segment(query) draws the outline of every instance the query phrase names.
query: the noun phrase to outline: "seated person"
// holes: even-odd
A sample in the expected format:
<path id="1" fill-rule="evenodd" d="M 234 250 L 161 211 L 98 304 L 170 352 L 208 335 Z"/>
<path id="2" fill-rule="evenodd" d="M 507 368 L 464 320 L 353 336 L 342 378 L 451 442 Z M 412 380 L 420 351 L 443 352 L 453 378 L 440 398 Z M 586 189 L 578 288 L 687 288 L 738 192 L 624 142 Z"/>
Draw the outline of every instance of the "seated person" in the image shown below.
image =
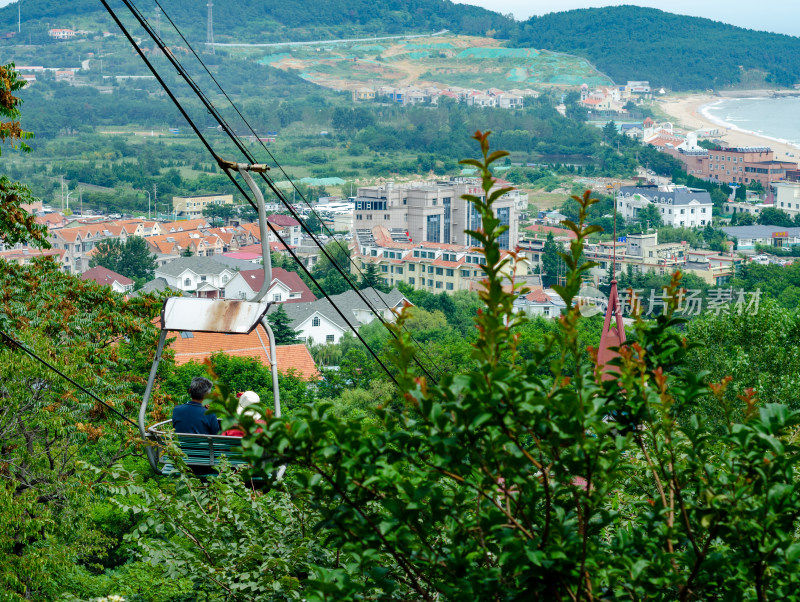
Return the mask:
<path id="1" fill-rule="evenodd" d="M 194 377 L 191 382 L 188 391 L 191 400 L 187 403 L 179 405 L 173 409 L 172 420 L 173 427 L 176 433 L 215 435 L 219 432 L 219 422 L 214 414 L 206 414 L 206 409 L 202 403 L 207 394 L 212 390 L 213 384 L 208 378 L 200 377 Z"/>
<path id="2" fill-rule="evenodd" d="M 239 401 L 237 411 L 237 415 L 246 415 L 252 417 L 257 423 L 266 424 L 261 418 L 261 415 L 246 408 L 260 403 L 260 399 L 259 395 L 252 391 L 246 391 L 238 395 Z M 221 433 L 223 436 L 239 437 L 243 437 L 246 433 L 237 425 Z"/>

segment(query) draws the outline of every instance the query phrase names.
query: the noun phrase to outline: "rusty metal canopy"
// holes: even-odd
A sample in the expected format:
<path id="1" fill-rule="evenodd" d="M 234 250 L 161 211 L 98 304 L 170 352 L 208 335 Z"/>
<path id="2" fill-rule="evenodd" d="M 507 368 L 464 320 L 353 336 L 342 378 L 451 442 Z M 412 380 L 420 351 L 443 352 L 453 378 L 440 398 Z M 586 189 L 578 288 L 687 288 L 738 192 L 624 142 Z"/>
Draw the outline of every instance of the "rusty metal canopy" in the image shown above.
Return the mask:
<path id="1" fill-rule="evenodd" d="M 270 306 L 270 302 L 250 302 L 242 300 L 227 300 L 203 298 L 171 297 L 165 301 L 161 314 L 161 330 L 176 331 L 224 333 L 235 334 L 248 334 L 259 324 Z"/>

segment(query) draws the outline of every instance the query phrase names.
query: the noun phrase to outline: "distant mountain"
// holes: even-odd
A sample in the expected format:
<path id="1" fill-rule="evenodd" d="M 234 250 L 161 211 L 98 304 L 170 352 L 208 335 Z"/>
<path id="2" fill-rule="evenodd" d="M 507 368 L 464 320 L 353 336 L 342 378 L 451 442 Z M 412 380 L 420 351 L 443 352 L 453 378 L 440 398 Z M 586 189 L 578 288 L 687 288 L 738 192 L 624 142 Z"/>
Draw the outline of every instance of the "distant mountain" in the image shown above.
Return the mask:
<path id="1" fill-rule="evenodd" d="M 375 36 L 410 33 L 428 33 L 442 29 L 450 29 L 459 33 L 482 35 L 499 30 L 508 31 L 514 27 L 514 21 L 500 14 L 478 7 L 439 0 L 297 0 L 267 3 L 262 0 L 214 0 L 213 15 L 215 42 L 259 42 L 296 41 L 358 36 Z M 112 25 L 100 0 L 39 0 L 22 4 L 23 23 L 42 25 L 46 22 L 53 27 L 68 27 L 83 20 L 101 20 Z M 206 41 L 207 11 L 205 0 L 159 0 L 165 11 L 178 25 L 190 41 Z M 17 30 L 17 5 L 13 4 L 0 9 L 0 32 Z M 133 3 L 150 21 L 155 19 L 155 2 L 137 0 Z M 122 15 L 127 13 L 120 0 L 109 0 L 109 4 Z M 161 18 L 162 29 L 167 27 L 166 18 Z"/>
<path id="2" fill-rule="evenodd" d="M 627 6 L 575 10 L 544 15 L 521 23 L 493 11 L 445 0 L 295 0 L 280 2 L 257 0 L 214 0 L 214 34 L 216 42 L 271 42 L 317 40 L 431 32 L 447 28 L 454 33 L 506 39 L 511 46 L 559 51 L 583 56 L 616 82 L 640 79 L 675 90 L 775 85 L 788 86 L 800 81 L 800 38 L 749 30 L 706 19 L 677 15 L 655 9 Z M 46 27 L 81 27 L 95 31 L 116 29 L 99 0 L 39 0 L 22 4 L 23 40 L 34 44 L 48 43 Z M 193 45 L 206 41 L 206 0 L 160 0 L 163 7 Z M 0 33 L 16 31 L 17 4 L 0 8 Z M 155 18 L 155 2 L 139 0 L 135 4 L 152 23 Z M 126 23 L 133 22 L 120 0 L 108 0 L 113 8 L 118 8 Z M 170 30 L 166 18 L 161 18 L 162 33 Z"/>
<path id="3" fill-rule="evenodd" d="M 758 84 L 761 73 L 760 83 L 788 86 L 800 81 L 800 38 L 745 29 L 706 19 L 677 15 L 655 9 L 632 6 L 618 6 L 605 8 L 573 10 L 535 17 L 519 25 L 509 36 L 514 46 L 531 46 L 572 53 L 587 58 L 600 70 L 619 83 L 628 80 L 648 80 L 653 84 L 677 90 L 714 88 Z M 775 18 L 780 19 L 780 9 L 775 9 Z"/>

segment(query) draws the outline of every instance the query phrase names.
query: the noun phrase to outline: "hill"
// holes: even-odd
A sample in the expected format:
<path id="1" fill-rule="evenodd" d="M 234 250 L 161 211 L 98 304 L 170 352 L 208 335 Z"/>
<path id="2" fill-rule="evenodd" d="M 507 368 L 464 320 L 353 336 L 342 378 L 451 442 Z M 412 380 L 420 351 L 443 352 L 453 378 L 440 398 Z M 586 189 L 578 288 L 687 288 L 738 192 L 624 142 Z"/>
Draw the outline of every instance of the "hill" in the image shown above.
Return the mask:
<path id="1" fill-rule="evenodd" d="M 573 53 L 586 58 L 617 82 L 632 80 L 650 80 L 651 84 L 681 90 L 735 87 L 744 83 L 751 86 L 756 83 L 790 86 L 800 80 L 800 38 L 745 29 L 706 19 L 677 15 L 655 9 L 630 6 L 618 6 L 595 9 L 585 9 L 554 13 L 532 18 L 516 27 L 509 37 L 514 46 L 529 46 Z"/>
<path id="2" fill-rule="evenodd" d="M 253 0 L 215 0 L 213 9 L 215 42 L 256 42 L 261 43 L 326 39 L 331 38 L 429 32 L 446 29 L 472 35 L 481 35 L 498 30 L 509 31 L 514 25 L 514 21 L 502 15 L 482 8 L 440 0 L 384 0 L 377 2 L 370 0 L 293 0 L 289 2 L 260 2 Z M 56 0 L 41 0 L 35 3 L 24 3 L 22 9 L 23 23 L 40 29 L 48 23 L 52 26 L 69 27 L 101 21 L 110 29 L 113 23 L 98 0 L 71 0 L 67 3 Z M 192 43 L 206 41 L 207 12 L 205 2 L 190 3 L 181 0 L 161 0 L 160 4 Z M 0 8 L 0 32 L 17 31 L 17 3 Z M 154 4 L 138 2 L 137 6 L 149 20 L 155 17 Z M 110 2 L 112 8 L 120 7 L 120 14 L 126 14 L 121 2 Z M 162 26 L 166 26 L 166 19 L 162 19 Z"/>

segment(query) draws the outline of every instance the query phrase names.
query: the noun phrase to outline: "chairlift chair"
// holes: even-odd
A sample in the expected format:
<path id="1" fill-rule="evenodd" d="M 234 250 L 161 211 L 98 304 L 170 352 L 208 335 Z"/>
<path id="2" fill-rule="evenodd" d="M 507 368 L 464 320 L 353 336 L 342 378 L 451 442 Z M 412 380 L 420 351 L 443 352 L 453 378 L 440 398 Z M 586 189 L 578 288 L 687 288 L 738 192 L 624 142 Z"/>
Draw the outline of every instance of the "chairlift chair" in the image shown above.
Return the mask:
<path id="1" fill-rule="evenodd" d="M 172 464 L 162 460 L 163 445 L 168 436 L 167 426 L 171 424 L 171 419 L 159 422 L 148 427 L 145 425 L 149 401 L 167 337 L 169 332 L 204 332 L 226 334 L 248 334 L 261 324 L 268 336 L 275 416 L 280 418 L 281 414 L 275 336 L 265 317 L 272 303 L 263 300 L 271 284 L 272 274 L 264 198 L 249 172 L 265 171 L 268 167 L 261 165 L 235 164 L 219 160 L 223 168 L 237 170 L 253 192 L 257 202 L 264 271 L 264 282 L 259 292 L 250 301 L 183 297 L 171 297 L 165 300 L 161 313 L 161 329 L 159 341 L 139 412 L 138 424 L 150 466 L 158 474 L 168 475 L 176 470 Z M 186 457 L 186 464 L 197 474 L 212 474 L 224 455 L 233 466 L 245 464 L 240 451 L 235 450 L 240 444 L 241 438 L 218 435 L 176 434 L 179 445 Z M 284 466 L 278 471 L 278 479 L 283 475 Z"/>

